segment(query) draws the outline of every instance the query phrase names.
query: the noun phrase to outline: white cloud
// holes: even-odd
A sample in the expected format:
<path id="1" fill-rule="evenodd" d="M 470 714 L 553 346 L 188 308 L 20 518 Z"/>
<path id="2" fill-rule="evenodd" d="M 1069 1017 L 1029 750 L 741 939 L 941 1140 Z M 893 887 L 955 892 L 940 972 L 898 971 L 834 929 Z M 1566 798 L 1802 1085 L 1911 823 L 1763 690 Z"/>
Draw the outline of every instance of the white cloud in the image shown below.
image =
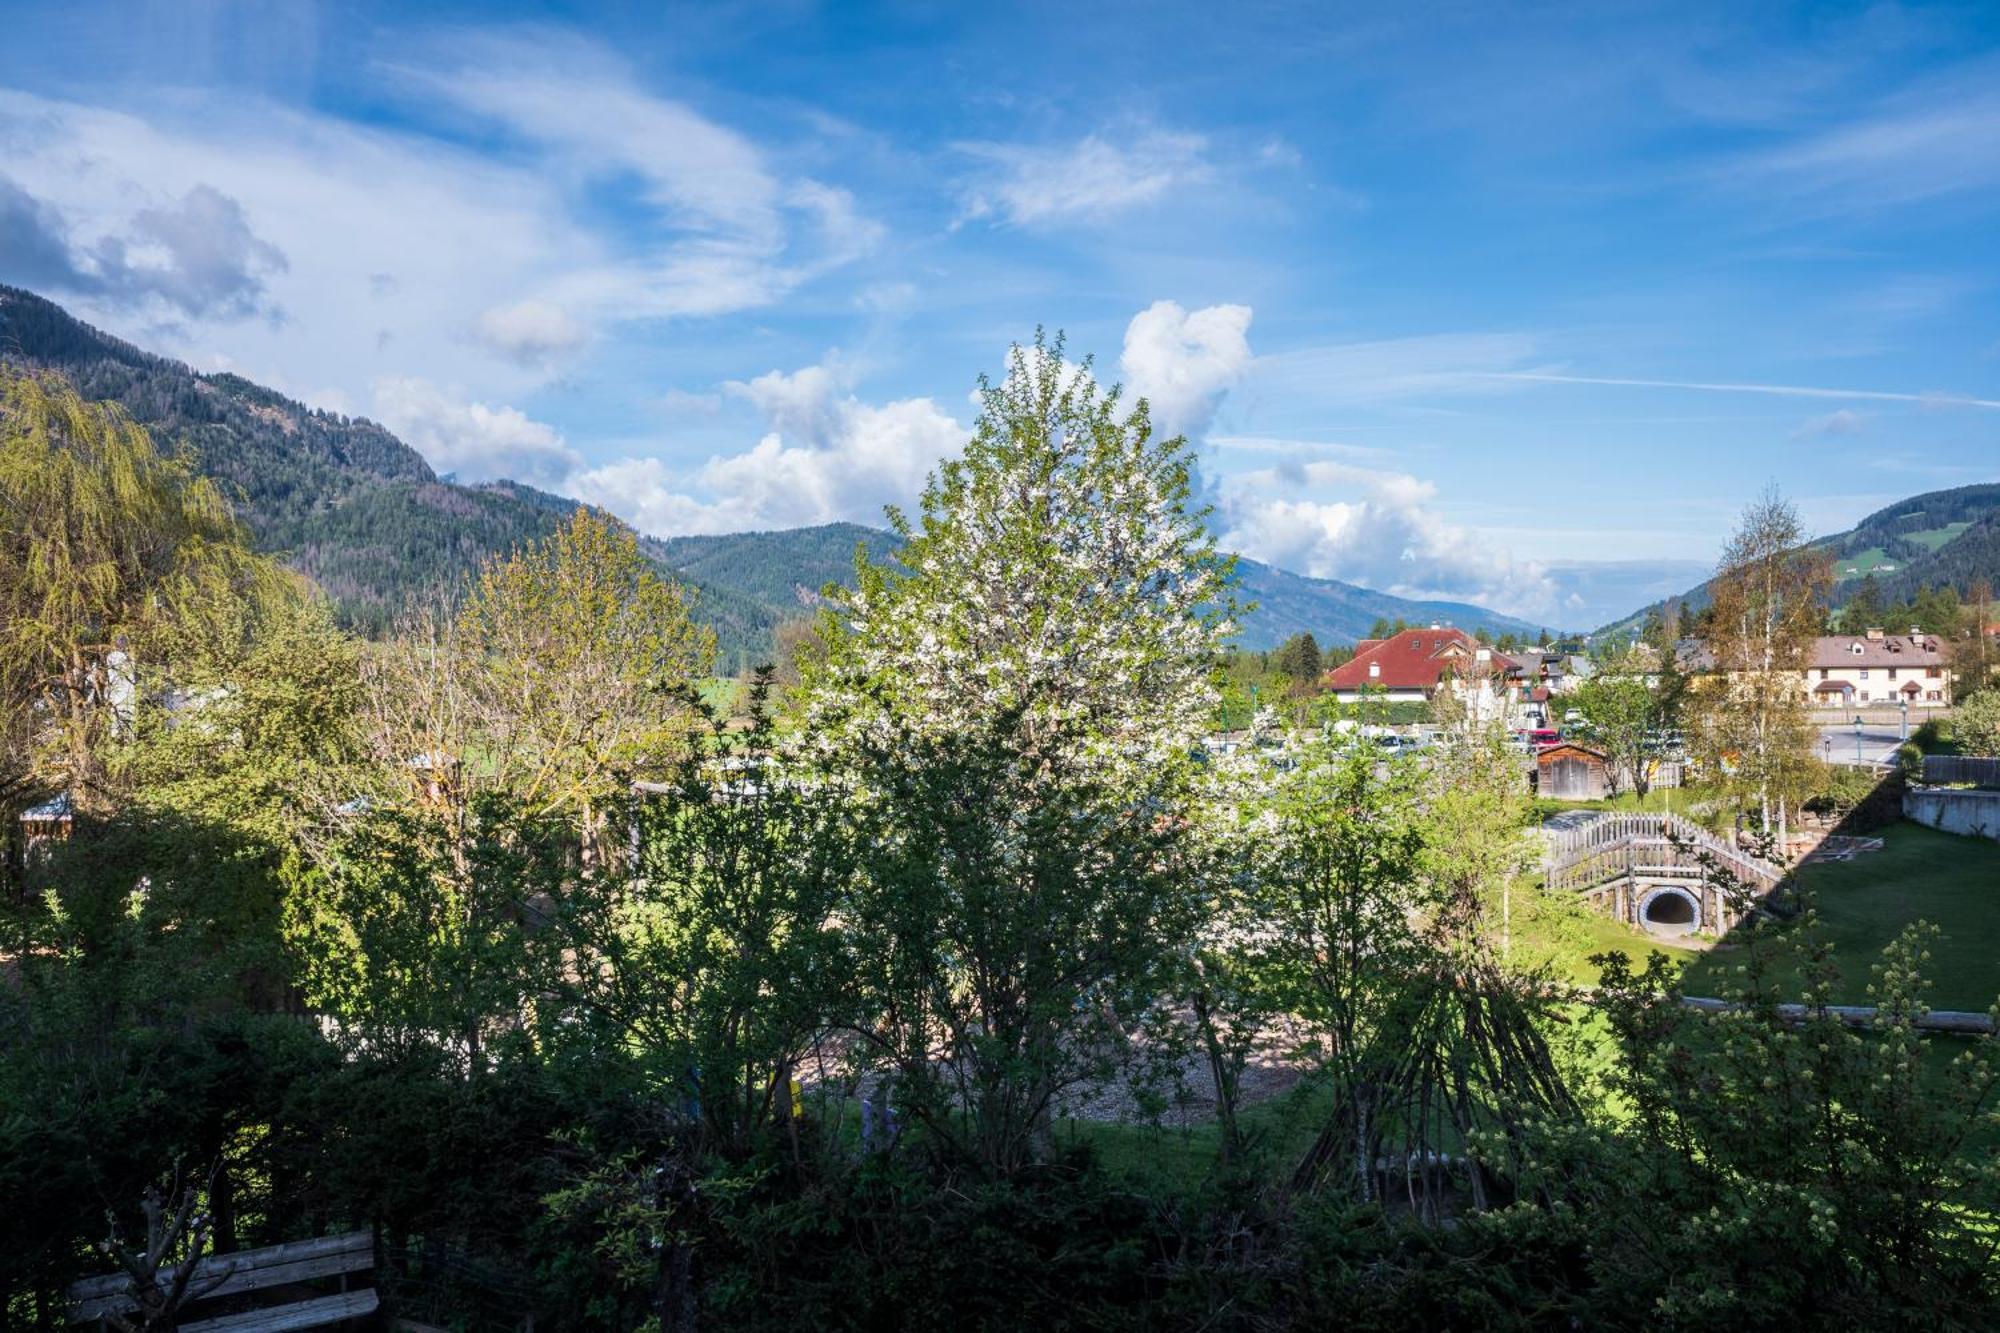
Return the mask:
<path id="1" fill-rule="evenodd" d="M 1853 435 L 1861 433 L 1864 428 L 1865 419 L 1861 414 L 1850 409 L 1838 409 L 1832 412 L 1806 419 L 1794 433 L 1794 438 L 1812 438 L 1833 435 Z"/>
<path id="2" fill-rule="evenodd" d="M 517 409 L 465 401 L 420 378 L 395 376 L 380 378 L 374 386 L 374 412 L 381 422 L 424 455 L 436 470 L 467 482 L 509 478 L 545 485 L 560 484 L 581 461 L 552 426 L 531 419 Z"/>
<path id="3" fill-rule="evenodd" d="M 1218 486 L 1222 544 L 1257 559 L 1318 577 L 1336 578 L 1405 597 L 1472 600 L 1502 611 L 1525 615 L 1546 614 L 1556 607 L 1557 589 L 1541 565 L 1516 560 L 1504 549 L 1471 531 L 1444 521 L 1430 506 L 1436 495 L 1435 485 L 1408 474 L 1319 459 L 1222 477 Z"/>
<path id="4" fill-rule="evenodd" d="M 394 130 L 321 115 L 249 95 L 132 90 L 132 113 L 0 88 L 0 275 L 45 288 L 93 322 L 159 350 L 194 358 L 223 343 L 247 376 L 266 382 L 325 385 L 363 402 L 380 376 L 415 372 L 484 402 L 517 401 L 563 358 L 617 320 L 710 317 L 768 305 L 880 242 L 883 233 L 846 190 L 775 167 L 769 149 L 683 102 L 650 95 L 615 57 L 582 43 L 540 38 L 435 48 L 402 67 L 374 67 L 412 111 Z M 249 310 L 287 314 L 282 329 L 267 320 L 218 328 Z M 443 117 L 451 126 L 444 136 L 413 127 Z"/>
<path id="5" fill-rule="evenodd" d="M 848 391 L 848 368 L 835 356 L 826 363 L 725 385 L 727 393 L 756 405 L 771 428 L 749 451 L 713 456 L 697 468 L 678 473 L 658 459 L 629 459 L 576 473 L 568 479 L 568 492 L 620 515 L 648 534 L 712 533 L 852 521 L 879 525 L 884 505 L 912 503 L 937 464 L 963 447 L 968 429 L 927 398 L 903 399 L 880 405 L 865 403 Z"/>
<path id="6" fill-rule="evenodd" d="M 85 291 L 68 301 L 81 316 L 150 347 L 193 358 L 224 344 L 242 373 L 261 382 L 326 385 L 364 402 L 376 377 L 416 366 L 436 382 L 462 384 L 488 400 L 515 395 L 530 377 L 465 334 L 498 291 L 536 292 L 556 263 L 590 269 L 612 263 L 590 234 L 568 221 L 548 181 L 533 170 L 501 166 L 415 136 L 384 133 L 254 100 L 205 99 L 201 114 L 180 117 L 171 101 L 142 117 L 0 89 L 0 157 L 18 187 L 62 213 L 75 249 L 88 254 L 108 239 L 129 236 L 131 218 L 145 210 L 173 212 L 196 180 L 237 205 L 249 236 L 280 251 L 290 264 L 251 269 L 262 285 L 261 304 L 291 314 L 282 328 L 261 319 L 220 328 L 200 320 L 160 327 L 153 309 L 121 292 Z"/>
<path id="7" fill-rule="evenodd" d="M 576 350 L 587 340 L 587 331 L 561 307 L 545 301 L 526 300 L 509 305 L 492 307 L 481 313 L 474 325 L 475 337 L 497 352 L 525 365 L 540 365 L 557 356 Z"/>
<path id="8" fill-rule="evenodd" d="M 1246 305 L 1217 305 L 1189 312 L 1171 300 L 1158 301 L 1134 317 L 1126 330 L 1120 366 L 1130 389 L 1149 401 L 1155 426 L 1165 434 L 1204 435 L 1213 417 L 1219 396 L 1240 380 L 1252 359 L 1247 334 L 1253 311 Z"/>
<path id="9" fill-rule="evenodd" d="M 1094 134 L 1072 144 L 1048 146 L 981 142 L 960 143 L 957 150 L 981 163 L 983 168 L 962 184 L 962 220 L 997 216 L 1016 225 L 1029 226 L 1079 220 L 1098 221 L 1158 200 L 1172 191 L 1209 180 L 1214 172 L 1206 157 L 1207 142 L 1202 136 L 1154 131 L 1139 134 L 1122 143 Z"/>

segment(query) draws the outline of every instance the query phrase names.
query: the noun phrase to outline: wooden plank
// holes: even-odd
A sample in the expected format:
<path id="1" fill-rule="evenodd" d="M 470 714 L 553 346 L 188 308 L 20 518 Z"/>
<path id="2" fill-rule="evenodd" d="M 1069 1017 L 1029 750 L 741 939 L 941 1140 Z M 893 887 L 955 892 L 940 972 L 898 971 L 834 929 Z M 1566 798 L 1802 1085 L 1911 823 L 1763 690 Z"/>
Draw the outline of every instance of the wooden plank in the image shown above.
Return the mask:
<path id="1" fill-rule="evenodd" d="M 372 1233 L 359 1231 L 250 1250 L 204 1256 L 198 1265 L 188 1290 L 213 1296 L 238 1293 L 303 1278 L 361 1271 L 374 1267 Z M 78 1281 L 68 1289 L 72 1323 L 94 1319 L 111 1310 L 125 1311 L 136 1308 L 128 1292 L 129 1277 L 123 1273 Z M 155 1279 L 164 1285 L 172 1280 L 172 1268 L 161 1268 Z M 208 1289 L 219 1275 L 224 1279 L 222 1286 Z"/>
<path id="2" fill-rule="evenodd" d="M 180 1333 L 287 1333 L 292 1330 L 312 1329 L 373 1313 L 378 1307 L 379 1297 L 373 1288 L 271 1308 L 178 1325 Z"/>
<path id="3" fill-rule="evenodd" d="M 204 1300 L 241 1294 L 260 1289 L 370 1269 L 374 1266 L 372 1252 L 339 1252 L 232 1270 L 220 1265 L 200 1274 L 189 1284 L 190 1299 Z M 128 1291 L 122 1288 L 109 1294 L 90 1298 L 72 1304 L 71 1322 L 87 1322 L 112 1311 L 127 1312 L 137 1308 Z M 223 1277 L 219 1284 L 211 1285 L 219 1273 Z"/>

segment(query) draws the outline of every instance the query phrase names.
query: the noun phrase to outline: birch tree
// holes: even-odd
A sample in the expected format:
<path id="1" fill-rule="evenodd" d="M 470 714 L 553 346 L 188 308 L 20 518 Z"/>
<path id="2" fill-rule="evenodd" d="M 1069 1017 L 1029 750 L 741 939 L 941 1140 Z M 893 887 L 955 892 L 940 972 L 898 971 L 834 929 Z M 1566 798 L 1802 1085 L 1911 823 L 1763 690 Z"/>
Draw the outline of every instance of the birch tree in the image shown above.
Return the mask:
<path id="1" fill-rule="evenodd" d="M 1710 584 L 1711 601 L 1705 643 L 1714 671 L 1696 693 L 1697 732 L 1703 752 L 1743 800 L 1755 800 L 1764 829 L 1777 831 L 1781 851 L 1789 810 L 1812 777 L 1814 739 L 1803 682 L 1813 643 L 1822 625 L 1824 598 L 1832 580 L 1831 561 L 1824 549 L 1808 546 L 1797 511 L 1772 487 L 1746 509 Z"/>

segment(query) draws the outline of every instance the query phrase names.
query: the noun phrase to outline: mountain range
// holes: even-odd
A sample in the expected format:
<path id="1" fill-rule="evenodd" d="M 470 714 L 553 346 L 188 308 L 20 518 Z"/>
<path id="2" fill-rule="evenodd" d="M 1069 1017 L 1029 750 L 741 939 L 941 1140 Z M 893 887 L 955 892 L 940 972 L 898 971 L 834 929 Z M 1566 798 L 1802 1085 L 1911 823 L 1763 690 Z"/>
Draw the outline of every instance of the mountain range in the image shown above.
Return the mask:
<path id="1" fill-rule="evenodd" d="M 455 587 L 487 557 L 549 534 L 577 502 L 513 481 L 466 485 L 438 475 L 417 451 L 371 420 L 314 409 L 232 373 L 203 373 L 97 330 L 36 293 L 0 285 L 0 360 L 64 373 L 87 399 L 116 401 L 164 447 L 189 447 L 201 470 L 225 485 L 259 545 L 314 579 L 335 600 L 343 620 L 365 634 L 381 634 L 411 605 Z M 850 580 L 857 544 L 878 558 L 896 547 L 892 534 L 849 522 L 786 530 L 640 539 L 645 554 L 694 589 L 697 616 L 717 630 L 720 671 L 733 672 L 770 654 L 776 625 L 809 614 L 826 584 Z M 1256 607 L 1242 620 L 1237 643 L 1264 650 L 1306 630 L 1328 645 L 1366 637 L 1377 620 L 1451 624 L 1499 633 L 1533 634 L 1536 626 L 1465 602 L 1411 600 L 1238 558 L 1239 596 Z"/>
<path id="2" fill-rule="evenodd" d="M 1826 549 L 1832 557 L 1835 582 L 1832 601 L 1836 608 L 1853 596 L 1872 575 L 1879 598 L 1885 604 L 1907 602 L 1925 587 L 1953 586 L 1964 598 L 1978 579 L 2000 586 L 2000 483 L 1982 483 L 1912 496 L 1872 513 L 1847 530 L 1813 540 L 1812 545 Z M 1622 636 L 1639 627 L 1650 613 L 1666 606 L 1662 599 L 1596 631 L 1597 636 Z M 1687 609 L 1698 610 L 1709 601 L 1705 580 L 1675 598 Z"/>

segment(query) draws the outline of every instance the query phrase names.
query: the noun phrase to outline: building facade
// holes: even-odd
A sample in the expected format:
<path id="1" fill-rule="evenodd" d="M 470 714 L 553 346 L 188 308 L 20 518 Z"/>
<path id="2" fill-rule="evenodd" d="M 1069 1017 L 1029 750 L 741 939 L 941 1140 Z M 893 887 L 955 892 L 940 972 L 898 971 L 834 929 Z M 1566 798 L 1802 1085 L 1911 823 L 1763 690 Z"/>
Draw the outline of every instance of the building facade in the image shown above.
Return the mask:
<path id="1" fill-rule="evenodd" d="M 1861 634 L 1819 636 L 1812 643 L 1805 668 L 1799 672 L 1799 691 L 1808 704 L 1824 708 L 1903 706 L 1914 708 L 1944 708 L 1952 702 L 1954 681 L 1948 645 L 1938 637 L 1914 628 L 1904 635 L 1873 628 Z M 1680 656 L 1685 668 L 1697 673 L 1714 672 L 1714 658 L 1698 640 L 1683 643 Z"/>
<path id="2" fill-rule="evenodd" d="M 1354 658 L 1326 675 L 1326 687 L 1342 704 L 1374 699 L 1390 702 L 1429 702 L 1445 691 L 1462 704 L 1475 719 L 1506 719 L 1511 715 L 1529 677 L 1520 663 L 1452 627 L 1434 625 L 1427 629 L 1404 630 L 1386 639 L 1360 641 Z"/>
<path id="3" fill-rule="evenodd" d="M 1952 674 L 1948 650 L 1942 640 L 1914 629 L 1905 635 L 1892 635 L 1874 628 L 1861 635 L 1823 636 L 1815 640 L 1811 663 L 1806 672 L 1807 691 L 1817 706 L 1838 707 L 1905 703 L 1911 707 L 1945 707 L 1952 700 Z"/>

